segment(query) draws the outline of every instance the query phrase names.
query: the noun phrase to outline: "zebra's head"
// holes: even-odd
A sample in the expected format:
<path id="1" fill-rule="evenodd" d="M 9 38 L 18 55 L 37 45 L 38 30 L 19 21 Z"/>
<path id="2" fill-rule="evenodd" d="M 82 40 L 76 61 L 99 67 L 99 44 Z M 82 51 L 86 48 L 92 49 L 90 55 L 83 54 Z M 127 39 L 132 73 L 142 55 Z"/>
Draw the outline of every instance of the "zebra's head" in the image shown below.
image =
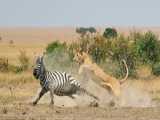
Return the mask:
<path id="1" fill-rule="evenodd" d="M 44 76 L 45 71 L 45 67 L 43 61 L 43 56 L 38 56 L 36 60 L 36 64 L 34 68 L 33 69 L 33 74 L 36 79 L 39 79 Z"/>

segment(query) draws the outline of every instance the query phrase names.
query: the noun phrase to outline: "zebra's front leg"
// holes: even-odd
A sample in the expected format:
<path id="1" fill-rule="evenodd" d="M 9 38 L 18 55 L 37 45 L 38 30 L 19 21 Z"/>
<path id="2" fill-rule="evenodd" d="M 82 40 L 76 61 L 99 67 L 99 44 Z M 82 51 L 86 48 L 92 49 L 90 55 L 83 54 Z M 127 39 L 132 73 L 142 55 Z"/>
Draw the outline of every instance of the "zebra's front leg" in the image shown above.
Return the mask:
<path id="1" fill-rule="evenodd" d="M 50 89 L 50 96 L 51 100 L 50 104 L 53 105 L 54 105 L 54 89 Z"/>
<path id="2" fill-rule="evenodd" d="M 33 103 L 33 105 L 36 105 L 40 99 L 47 91 L 43 88 L 42 88 L 37 98 L 36 99 Z"/>

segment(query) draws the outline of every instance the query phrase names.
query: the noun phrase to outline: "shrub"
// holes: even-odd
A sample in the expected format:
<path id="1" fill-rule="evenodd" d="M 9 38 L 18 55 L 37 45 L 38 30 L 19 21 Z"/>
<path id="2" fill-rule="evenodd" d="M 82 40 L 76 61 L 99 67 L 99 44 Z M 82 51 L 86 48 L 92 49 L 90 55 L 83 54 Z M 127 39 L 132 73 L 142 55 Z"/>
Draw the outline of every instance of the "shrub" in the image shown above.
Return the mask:
<path id="1" fill-rule="evenodd" d="M 47 67 L 47 69 L 56 70 L 60 71 L 64 71 L 68 72 L 66 71 L 70 70 L 69 72 L 73 69 L 68 69 L 72 67 L 72 61 L 70 60 L 69 55 L 67 52 L 63 51 L 64 52 L 56 51 L 58 52 L 51 53 L 46 55 L 45 63 Z"/>
<path id="2" fill-rule="evenodd" d="M 108 39 L 117 37 L 118 35 L 116 29 L 112 28 L 108 27 L 110 28 L 106 28 L 103 34 L 104 37 Z"/>
<path id="3" fill-rule="evenodd" d="M 72 43 L 67 46 L 67 51 L 70 59 L 73 63 L 73 59 L 76 51 L 80 49 L 80 45 L 78 43 L 74 42 Z"/>
<path id="4" fill-rule="evenodd" d="M 92 57 L 95 62 L 97 63 L 104 62 L 106 58 L 106 53 L 107 51 L 106 46 L 107 48 L 106 42 L 103 36 L 99 35 L 97 35 L 97 37 L 96 35 L 92 41 L 94 41 L 90 44 L 89 49 L 89 53 Z"/>
<path id="5" fill-rule="evenodd" d="M 110 59 L 118 63 L 119 65 L 120 70 L 119 70 L 117 75 L 120 76 L 124 76 L 125 70 L 124 66 L 123 68 L 122 65 L 123 67 L 121 60 L 122 62 L 122 59 L 126 60 L 128 67 L 129 71 L 129 75 L 133 76 L 135 75 L 136 63 L 136 59 L 135 52 L 133 44 L 129 41 L 129 38 L 125 37 L 122 35 L 121 35 L 116 39 L 114 39 L 111 41 L 107 43 L 109 44 L 107 48 L 108 57 L 110 57 Z"/>
<path id="6" fill-rule="evenodd" d="M 61 43 L 57 41 L 55 41 L 49 44 L 48 45 L 46 48 L 47 55 L 48 53 L 52 53 L 58 49 L 59 50 L 65 49 L 66 47 L 66 43 Z"/>
<path id="7" fill-rule="evenodd" d="M 8 69 L 8 73 L 9 71 L 15 73 L 20 73 L 24 71 L 24 70 L 21 66 L 17 66 L 9 64 Z"/>
<path id="8" fill-rule="evenodd" d="M 75 43 L 71 43 L 69 46 L 69 47 L 68 51 L 71 57 L 71 59 L 72 59 L 76 50 L 78 50 L 82 51 L 87 52 L 92 56 L 93 60 L 97 63 L 99 63 L 105 60 L 106 56 L 106 41 L 103 36 L 99 35 L 93 36 L 85 35 L 87 36 L 84 36 L 79 39 L 79 42 Z"/>
<path id="9" fill-rule="evenodd" d="M 129 75 L 135 75 L 136 64 L 136 60 L 134 47 L 132 43 L 130 42 L 128 37 L 124 37 L 123 35 L 120 35 L 117 39 L 107 40 L 102 36 L 98 34 L 97 35 L 93 37 L 91 36 L 81 37 L 80 42 L 75 44 L 75 43 L 70 45 L 70 50 L 72 54 L 72 59 L 74 55 L 74 49 L 78 48 L 82 51 L 87 52 L 91 55 L 92 59 L 98 64 L 100 65 L 101 64 L 105 65 L 107 59 L 109 59 L 117 64 L 119 66 L 114 70 L 118 70 L 114 75 L 118 76 L 116 77 L 124 76 L 124 73 L 126 73 L 124 66 L 121 61 L 124 59 L 126 60 L 129 70 Z"/>
<path id="10" fill-rule="evenodd" d="M 0 72 L 9 72 L 18 73 L 23 71 L 22 67 L 21 66 L 17 66 L 10 64 L 9 63 L 8 58 L 0 58 Z"/>
<path id="11" fill-rule="evenodd" d="M 160 63 L 157 63 L 153 65 L 152 68 L 152 73 L 157 76 L 159 76 L 160 74 Z"/>
<path id="12" fill-rule="evenodd" d="M 75 53 L 73 53 L 76 48 L 75 47 L 76 43 L 74 44 L 72 43 L 71 45 L 67 46 L 66 43 L 60 43 L 57 41 L 55 42 L 53 42 L 47 46 L 46 50 L 47 52 L 45 62 L 48 68 L 47 69 L 64 71 L 65 70 L 67 71 L 72 65 L 74 54 Z"/>
<path id="13" fill-rule="evenodd" d="M 122 59 L 126 60 L 128 67 L 129 71 L 129 75 L 135 77 L 137 73 L 136 74 L 136 70 L 139 65 L 147 64 L 152 65 L 160 61 L 160 43 L 157 36 L 151 32 L 150 31 L 143 34 L 139 32 L 131 32 L 129 36 L 126 37 L 122 35 L 118 35 L 116 29 L 112 28 L 106 28 L 105 32 L 104 32 L 103 36 L 97 34 L 96 36 L 90 36 L 86 34 L 85 36 L 81 36 L 79 42 L 80 43 L 72 44 L 71 45 L 69 50 L 73 59 L 74 54 L 73 53 L 74 49 L 78 48 L 82 51 L 87 52 L 87 50 L 92 57 L 94 61 L 100 65 L 100 64 L 105 65 L 107 60 L 112 61 L 117 66 L 112 73 L 118 77 L 124 76 L 126 72 L 124 66 L 121 61 L 122 61 Z M 158 68 L 153 67 L 153 69 L 156 69 Z M 106 41 L 105 37 L 106 38 L 108 39 Z M 152 72 L 155 73 L 154 71 Z"/>
<path id="14" fill-rule="evenodd" d="M 0 71 L 3 72 L 7 72 L 8 70 L 8 64 L 9 66 L 8 62 L 8 58 L 3 57 L 1 58 L 0 59 Z"/>
<path id="15" fill-rule="evenodd" d="M 26 54 L 26 51 L 22 50 L 20 50 L 20 55 L 18 57 L 20 64 L 20 66 L 23 71 L 28 69 L 29 65 L 29 58 Z"/>
<path id="16" fill-rule="evenodd" d="M 141 62 L 146 63 L 150 63 L 152 64 L 158 62 L 160 57 L 160 44 L 158 40 L 158 37 L 153 33 L 149 31 L 150 32 L 148 32 L 143 35 L 136 36 L 135 41 L 135 47 L 137 55 L 137 56 L 140 60 Z"/>

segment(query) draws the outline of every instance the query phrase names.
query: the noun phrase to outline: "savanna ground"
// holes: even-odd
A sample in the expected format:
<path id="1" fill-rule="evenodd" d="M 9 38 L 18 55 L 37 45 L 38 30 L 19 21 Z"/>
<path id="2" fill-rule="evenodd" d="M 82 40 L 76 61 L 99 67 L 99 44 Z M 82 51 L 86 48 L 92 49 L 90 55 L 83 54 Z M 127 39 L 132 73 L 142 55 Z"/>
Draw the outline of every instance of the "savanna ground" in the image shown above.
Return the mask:
<path id="1" fill-rule="evenodd" d="M 54 119 L 58 120 L 62 119 L 73 120 L 79 119 L 90 120 L 97 119 L 101 120 L 105 119 L 112 120 L 136 120 L 134 119 L 143 120 L 159 120 L 160 118 L 159 113 L 160 115 L 160 78 L 150 75 L 148 69 L 145 67 L 139 71 L 140 80 L 133 80 L 129 79 L 122 87 L 122 92 L 121 103 L 117 106 L 113 107 L 109 100 L 111 100 L 111 95 L 102 88 L 91 81 L 87 88 L 88 88 L 100 98 L 99 107 L 90 107 L 89 105 L 91 99 L 87 98 L 79 97 L 74 101 L 69 98 L 65 97 L 55 97 L 55 108 L 49 105 L 50 100 L 48 94 L 42 98 L 37 106 L 32 106 L 31 102 L 32 102 L 37 94 L 37 91 L 40 87 L 39 82 L 33 78 L 31 69 L 21 73 L 16 74 L 11 72 L 7 73 L 0 73 L 0 120 L 47 120 Z M 19 54 L 19 50 L 24 49 L 30 59 L 31 66 L 33 65 L 36 55 L 41 54 L 45 48 L 48 42 L 52 41 L 51 38 L 56 39 L 61 39 L 51 34 L 55 30 L 49 29 L 45 30 L 42 29 L 34 30 L 27 28 L 27 30 L 23 28 L 22 30 L 1 29 L 2 40 L 0 44 L 0 57 L 6 57 L 9 59 L 9 63 L 18 65 L 19 63 L 17 57 Z M 73 36 L 72 30 L 67 31 L 67 30 L 57 29 L 57 31 L 60 31 L 65 34 L 60 34 L 60 32 L 57 32 L 57 36 L 62 36 L 62 41 L 64 38 L 71 39 L 68 37 Z M 13 39 L 14 43 L 12 45 L 8 42 Z M 69 35 L 65 35 L 68 31 Z"/>

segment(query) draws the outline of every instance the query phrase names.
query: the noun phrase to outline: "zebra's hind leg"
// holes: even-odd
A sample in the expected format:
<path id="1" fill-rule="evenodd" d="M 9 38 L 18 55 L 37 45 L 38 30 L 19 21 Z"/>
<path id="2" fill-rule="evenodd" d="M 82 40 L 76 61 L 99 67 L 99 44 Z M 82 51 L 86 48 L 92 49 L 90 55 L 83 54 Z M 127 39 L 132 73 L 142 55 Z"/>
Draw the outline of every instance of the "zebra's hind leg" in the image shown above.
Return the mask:
<path id="1" fill-rule="evenodd" d="M 80 87 L 80 91 L 83 93 L 84 93 L 89 96 L 99 101 L 99 98 L 86 90 L 87 89 L 81 88 Z"/>
<path id="2" fill-rule="evenodd" d="M 42 88 L 37 98 L 36 99 L 33 103 L 33 105 L 36 105 L 40 99 L 47 91 L 43 88 Z"/>
<path id="3" fill-rule="evenodd" d="M 81 88 L 80 89 L 82 93 L 84 93 L 89 96 L 93 98 L 94 98 L 94 100 L 90 102 L 89 106 L 94 107 L 98 107 L 100 105 L 98 104 L 99 98 L 94 95 L 86 90 L 87 89 Z"/>
<path id="4" fill-rule="evenodd" d="M 94 95 L 86 90 L 85 89 L 86 94 L 95 99 L 96 100 L 91 101 L 89 105 L 91 107 L 98 107 L 100 105 L 98 104 L 99 98 Z"/>

